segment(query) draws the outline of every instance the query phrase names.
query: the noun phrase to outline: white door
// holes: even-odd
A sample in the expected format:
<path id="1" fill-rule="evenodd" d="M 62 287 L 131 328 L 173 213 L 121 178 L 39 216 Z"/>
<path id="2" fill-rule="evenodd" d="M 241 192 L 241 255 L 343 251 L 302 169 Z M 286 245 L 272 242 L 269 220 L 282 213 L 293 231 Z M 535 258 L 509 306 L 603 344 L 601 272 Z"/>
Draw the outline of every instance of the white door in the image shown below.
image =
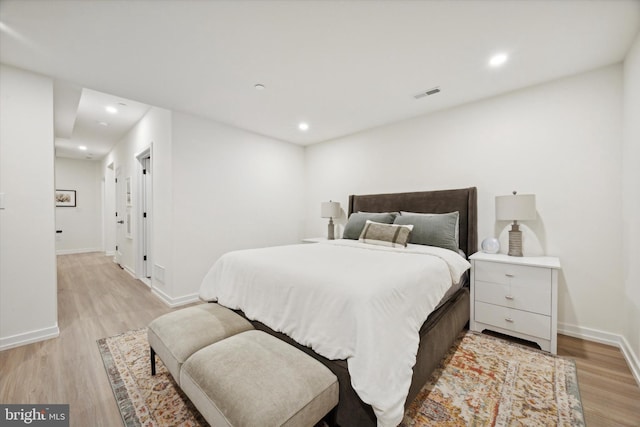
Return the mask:
<path id="1" fill-rule="evenodd" d="M 116 206 L 115 201 L 115 172 L 113 163 L 110 163 L 105 170 L 104 183 L 105 192 L 103 202 L 103 238 L 105 254 L 108 256 L 115 256 L 115 232 L 116 228 L 115 217 Z"/>
<path id="2" fill-rule="evenodd" d="M 115 217 L 116 224 L 115 243 L 115 254 L 114 261 L 122 267 L 122 246 L 124 242 L 125 230 L 125 199 L 126 195 L 124 185 L 125 184 L 124 180 L 121 176 L 121 168 L 117 166 L 115 174 L 115 204 L 116 208 Z"/>
<path id="3" fill-rule="evenodd" d="M 142 206 L 142 225 L 141 223 L 142 237 L 141 241 L 142 247 L 142 254 L 143 258 L 142 263 L 142 276 L 148 279 L 151 279 L 151 246 L 152 198 L 152 178 L 151 161 L 150 157 L 145 157 L 141 159 L 142 167 L 142 192 L 141 196 Z"/>

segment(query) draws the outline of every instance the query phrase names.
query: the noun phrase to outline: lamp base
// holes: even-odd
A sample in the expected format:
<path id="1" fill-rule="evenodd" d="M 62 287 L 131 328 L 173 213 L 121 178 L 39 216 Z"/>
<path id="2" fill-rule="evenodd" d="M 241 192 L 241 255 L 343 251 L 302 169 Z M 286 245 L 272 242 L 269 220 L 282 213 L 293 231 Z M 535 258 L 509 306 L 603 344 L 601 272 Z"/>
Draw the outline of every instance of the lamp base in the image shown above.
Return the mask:
<path id="1" fill-rule="evenodd" d="M 509 232 L 509 243 L 508 256 L 523 257 L 522 248 L 522 233 L 519 229 L 519 224 L 516 222 L 514 222 L 510 231 Z"/>
<path id="2" fill-rule="evenodd" d="M 334 224 L 332 219 L 331 217 L 328 226 L 328 240 L 333 240 L 335 239 L 334 234 Z"/>

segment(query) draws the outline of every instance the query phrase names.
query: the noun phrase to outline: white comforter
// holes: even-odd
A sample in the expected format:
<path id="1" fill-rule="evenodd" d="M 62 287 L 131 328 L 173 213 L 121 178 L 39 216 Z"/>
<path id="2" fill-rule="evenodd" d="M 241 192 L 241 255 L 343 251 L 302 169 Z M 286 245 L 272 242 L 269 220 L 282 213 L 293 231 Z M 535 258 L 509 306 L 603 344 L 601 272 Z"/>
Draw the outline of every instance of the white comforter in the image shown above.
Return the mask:
<path id="1" fill-rule="evenodd" d="M 229 308 L 243 310 L 248 318 L 260 321 L 273 329 L 284 333 L 329 359 L 346 359 L 354 388 L 362 400 L 373 407 L 379 426 L 395 427 L 401 422 L 417 353 L 420 327 L 451 285 L 458 282 L 470 264 L 451 250 L 411 244 L 406 248 L 391 248 L 344 240 L 338 240 L 324 244 L 305 244 L 230 252 L 221 257 L 206 275 L 200 289 L 200 297 L 207 301 L 216 301 Z"/>

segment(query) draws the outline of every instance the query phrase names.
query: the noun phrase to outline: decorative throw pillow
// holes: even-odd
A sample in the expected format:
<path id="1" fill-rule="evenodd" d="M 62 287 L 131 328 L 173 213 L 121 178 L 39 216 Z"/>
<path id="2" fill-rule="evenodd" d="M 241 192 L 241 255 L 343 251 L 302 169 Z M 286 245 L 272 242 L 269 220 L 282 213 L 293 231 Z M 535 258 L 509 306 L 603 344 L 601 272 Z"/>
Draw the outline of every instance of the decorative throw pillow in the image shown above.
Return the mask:
<path id="1" fill-rule="evenodd" d="M 447 213 L 449 214 L 427 215 L 401 215 L 396 217 L 394 224 L 406 225 L 410 224 L 414 226 L 409 243 L 441 247 L 447 249 L 457 252 L 459 248 L 456 236 L 456 225 L 459 220 L 459 212 Z"/>
<path id="2" fill-rule="evenodd" d="M 358 240 L 361 234 L 367 220 L 379 223 L 392 224 L 397 214 L 395 213 L 378 213 L 359 212 L 355 213 L 352 213 L 348 220 L 347 224 L 345 226 L 343 234 L 343 238 L 346 239 Z"/>
<path id="3" fill-rule="evenodd" d="M 406 225 L 384 224 L 367 220 L 359 238 L 360 242 L 385 246 L 398 247 L 406 247 L 413 225 Z"/>
<path id="4" fill-rule="evenodd" d="M 428 216 L 449 215 L 453 214 L 456 215 L 457 221 L 456 219 L 455 232 L 455 238 L 458 245 L 459 247 L 459 212 L 457 211 L 450 213 L 441 214 L 431 213 L 426 213 L 408 212 L 402 211 L 401 210 L 400 215 L 405 215 L 410 216 L 408 215 Z"/>

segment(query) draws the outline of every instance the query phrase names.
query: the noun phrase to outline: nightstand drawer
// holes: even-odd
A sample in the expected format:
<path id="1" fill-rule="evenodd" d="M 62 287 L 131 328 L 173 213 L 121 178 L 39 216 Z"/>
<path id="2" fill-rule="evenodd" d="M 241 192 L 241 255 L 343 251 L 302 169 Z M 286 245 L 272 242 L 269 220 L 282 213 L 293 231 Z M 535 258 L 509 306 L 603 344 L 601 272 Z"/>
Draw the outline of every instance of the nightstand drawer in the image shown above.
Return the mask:
<path id="1" fill-rule="evenodd" d="M 540 284 L 551 284 L 551 270 L 546 268 L 542 268 L 491 262 L 476 262 L 474 271 L 475 281 L 481 281 L 507 285 L 509 284 L 523 286 L 540 286 Z"/>
<path id="2" fill-rule="evenodd" d="M 551 315 L 551 283 L 541 283 L 535 286 L 525 286 L 517 284 L 508 285 L 475 280 L 475 297 L 476 301 L 488 303 L 531 312 L 549 316 Z"/>
<path id="3" fill-rule="evenodd" d="M 504 329 L 538 337 L 547 340 L 551 338 L 551 318 L 543 315 L 508 308 L 476 301 L 475 304 L 475 321 L 495 326 Z"/>

